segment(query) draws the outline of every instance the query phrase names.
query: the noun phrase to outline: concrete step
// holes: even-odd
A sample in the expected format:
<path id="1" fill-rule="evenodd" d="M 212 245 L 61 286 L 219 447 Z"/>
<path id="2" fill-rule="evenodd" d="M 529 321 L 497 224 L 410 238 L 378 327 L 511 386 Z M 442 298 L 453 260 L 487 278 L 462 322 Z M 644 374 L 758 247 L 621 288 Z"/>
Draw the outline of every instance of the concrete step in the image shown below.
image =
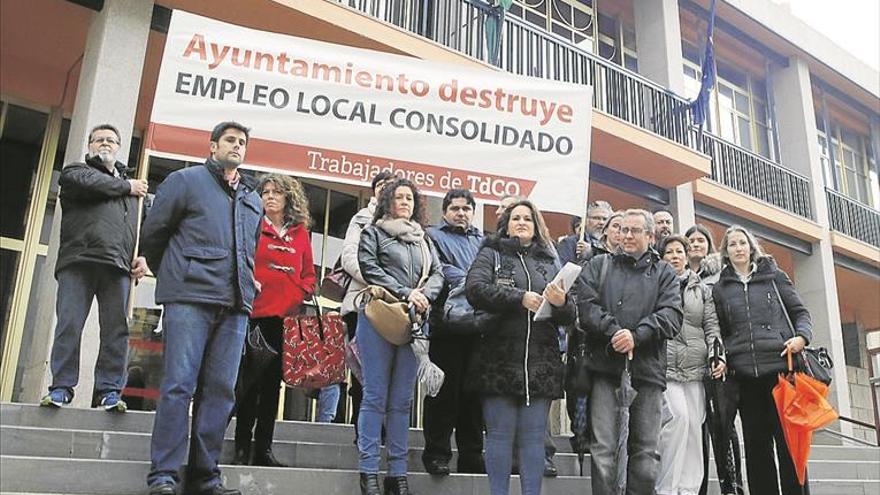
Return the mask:
<path id="1" fill-rule="evenodd" d="M 144 482 L 149 466 L 148 462 L 19 456 L 2 455 L 0 459 L 4 473 L 0 480 L 0 492 L 53 493 L 101 495 L 143 495 L 146 490 Z M 223 470 L 224 484 L 238 488 L 248 495 L 349 495 L 358 492 L 358 479 L 355 471 L 294 468 L 266 468 L 225 466 Z M 454 474 L 440 479 L 421 473 L 410 473 L 409 478 L 413 492 L 425 495 L 489 495 L 488 482 L 484 476 Z M 837 479 L 811 483 L 811 493 L 818 495 L 876 495 L 880 489 L 880 481 L 858 481 Z M 548 495 L 591 494 L 589 478 L 561 477 L 553 479 L 545 479 L 543 493 Z M 520 495 L 518 477 L 511 477 L 511 494 Z M 709 492 L 717 495 L 717 486 Z"/>
<path id="2" fill-rule="evenodd" d="M 0 454 L 6 455 L 81 459 L 98 459 L 128 461 L 147 461 L 150 457 L 150 434 L 143 433 L 41 428 L 33 427 L 0 426 Z M 357 470 L 358 454 L 354 445 L 275 440 L 273 449 L 278 459 L 298 468 Z M 836 479 L 870 480 L 880 478 L 880 460 L 839 460 L 819 459 L 813 458 L 809 465 L 811 478 L 815 480 Z M 558 453 L 554 460 L 561 476 L 578 476 L 580 472 L 577 456 L 571 453 Z M 425 472 L 421 461 L 422 449 L 416 446 L 408 451 L 410 472 Z M 235 446 L 231 438 L 226 438 L 221 463 L 231 462 Z M 584 473 L 590 473 L 590 455 L 585 455 Z M 716 479 L 714 461 L 710 465 L 710 479 Z M 454 471 L 456 463 L 455 456 L 450 465 Z"/>
<path id="3" fill-rule="evenodd" d="M 87 459 L 67 459 L 46 457 L 10 456 L 2 455 L 0 459 L 4 473 L 0 480 L 0 490 L 30 493 L 57 493 L 103 495 L 143 495 L 146 491 L 145 479 L 149 468 L 149 462 Z M 358 492 L 358 477 L 356 471 L 297 468 L 270 468 L 223 466 L 223 476 L 226 486 L 239 488 L 248 495 L 350 495 Z M 410 473 L 409 480 L 413 492 L 425 495 L 490 495 L 486 476 L 454 474 L 440 479 L 423 473 Z M 544 493 L 551 495 L 576 494 L 589 494 L 589 480 L 582 478 L 560 477 L 544 480 Z M 513 477 L 511 494 L 520 494 L 518 477 Z"/>
<path id="4" fill-rule="evenodd" d="M 58 409 L 41 407 L 29 404 L 3 403 L 0 407 L 0 417 L 4 426 L 21 426 L 56 429 L 67 429 L 117 432 L 150 433 L 152 429 L 154 413 L 150 412 L 131 411 L 124 414 L 108 413 L 100 410 L 67 408 Z M 349 445 L 353 445 L 355 431 L 351 425 L 337 424 L 327 424 L 293 421 L 278 421 L 275 430 L 275 440 L 281 441 Z M 811 458 L 818 460 L 849 460 L 880 461 L 880 448 L 854 445 L 813 445 Z M 424 444 L 424 437 L 421 429 L 411 429 L 409 437 L 410 448 L 422 448 Z M 568 437 L 553 437 L 559 453 L 572 452 Z M 227 432 L 227 437 L 232 437 L 235 423 L 234 418 Z"/>

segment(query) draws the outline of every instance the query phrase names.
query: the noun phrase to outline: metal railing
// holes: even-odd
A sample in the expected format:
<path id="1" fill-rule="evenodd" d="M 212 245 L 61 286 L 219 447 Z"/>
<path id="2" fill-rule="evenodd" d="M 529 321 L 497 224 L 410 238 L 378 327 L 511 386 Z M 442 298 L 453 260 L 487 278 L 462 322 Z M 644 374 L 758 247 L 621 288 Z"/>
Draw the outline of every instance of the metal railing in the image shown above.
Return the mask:
<path id="1" fill-rule="evenodd" d="M 724 185 L 803 217 L 812 219 L 813 215 L 809 193 L 810 183 L 806 178 L 769 160 L 707 132 L 699 133 L 693 128 L 687 100 L 651 81 L 598 56 L 572 42 L 511 15 L 505 15 L 501 24 L 497 25 L 497 10 L 478 0 L 438 0 L 431 2 L 416 0 L 338 0 L 343 4 L 430 39 L 452 49 L 512 73 L 572 83 L 587 84 L 593 86 L 592 107 L 636 126 L 707 154 L 712 158 L 712 179 Z M 498 45 L 490 47 L 486 35 L 493 18 L 501 35 Z"/>
<path id="2" fill-rule="evenodd" d="M 697 149 L 711 158 L 711 179 L 731 188 L 795 214 L 809 219 L 813 218 L 810 196 L 810 181 L 806 177 L 779 165 L 763 157 L 711 134 L 703 132 L 701 137 L 697 131 L 693 131 Z"/>
<path id="3" fill-rule="evenodd" d="M 829 212 L 831 229 L 857 239 L 874 246 L 880 248 L 880 211 L 874 209 L 847 197 L 831 189 L 826 188 L 826 193 Z"/>

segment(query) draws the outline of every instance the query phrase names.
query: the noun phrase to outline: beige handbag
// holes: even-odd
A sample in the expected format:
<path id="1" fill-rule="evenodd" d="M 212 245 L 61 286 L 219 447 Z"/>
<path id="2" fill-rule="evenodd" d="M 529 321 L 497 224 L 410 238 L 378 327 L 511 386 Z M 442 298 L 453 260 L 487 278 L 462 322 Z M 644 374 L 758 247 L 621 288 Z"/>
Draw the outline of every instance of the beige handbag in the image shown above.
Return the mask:
<path id="1" fill-rule="evenodd" d="M 365 303 L 364 312 L 367 319 L 376 331 L 391 344 L 398 345 L 404 345 L 412 341 L 413 326 L 420 324 L 422 318 L 409 301 L 402 301 L 383 287 L 376 285 L 370 285 L 359 292 L 356 298 L 356 304 Z M 430 272 L 431 257 L 426 239 L 420 243 L 422 254 L 422 273 L 417 287 L 422 287 L 427 280 Z"/>

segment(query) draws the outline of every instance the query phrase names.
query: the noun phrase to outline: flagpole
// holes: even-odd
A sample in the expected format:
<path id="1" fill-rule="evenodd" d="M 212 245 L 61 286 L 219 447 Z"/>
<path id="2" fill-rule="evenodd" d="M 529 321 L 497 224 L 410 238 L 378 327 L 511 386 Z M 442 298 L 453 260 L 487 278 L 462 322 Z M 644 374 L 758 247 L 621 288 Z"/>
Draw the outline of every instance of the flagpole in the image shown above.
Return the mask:
<path id="1" fill-rule="evenodd" d="M 148 145 L 152 129 L 150 125 L 143 143 L 141 157 L 138 166 L 136 177 L 139 180 L 147 180 L 148 168 L 150 152 Z M 137 205 L 137 215 L 135 237 L 135 242 L 132 259 L 132 265 L 137 258 L 139 254 L 140 232 L 143 219 L 143 212 L 146 195 L 138 198 Z M 130 284 L 128 296 L 126 315 L 129 321 L 133 316 L 135 288 L 138 280 L 133 274 L 130 279 Z"/>

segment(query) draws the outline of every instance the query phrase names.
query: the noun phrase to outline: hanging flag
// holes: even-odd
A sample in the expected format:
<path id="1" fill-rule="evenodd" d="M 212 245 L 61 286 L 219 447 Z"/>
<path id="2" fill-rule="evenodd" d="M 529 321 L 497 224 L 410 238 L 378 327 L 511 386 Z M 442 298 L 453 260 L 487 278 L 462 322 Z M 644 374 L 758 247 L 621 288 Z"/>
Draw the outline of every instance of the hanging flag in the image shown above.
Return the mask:
<path id="1" fill-rule="evenodd" d="M 710 93 L 715 83 L 714 39 L 713 33 L 714 29 L 716 9 L 716 0 L 711 0 L 707 29 L 706 44 L 701 69 L 701 86 L 698 94 L 694 100 L 690 102 L 690 107 L 692 114 L 694 124 L 702 129 L 708 114 Z"/>

